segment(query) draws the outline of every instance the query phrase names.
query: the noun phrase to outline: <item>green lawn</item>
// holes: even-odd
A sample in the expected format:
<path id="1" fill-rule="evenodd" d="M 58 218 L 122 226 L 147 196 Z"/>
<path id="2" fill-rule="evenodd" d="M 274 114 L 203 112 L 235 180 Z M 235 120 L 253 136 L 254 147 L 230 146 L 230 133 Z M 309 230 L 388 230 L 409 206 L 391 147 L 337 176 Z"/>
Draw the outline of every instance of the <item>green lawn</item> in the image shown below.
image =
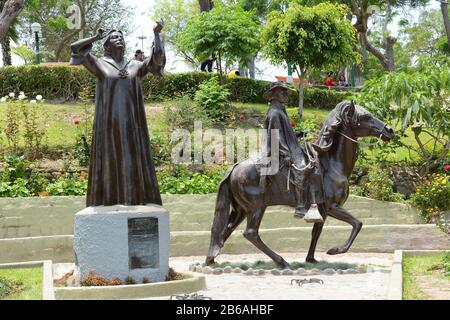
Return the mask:
<path id="1" fill-rule="evenodd" d="M 442 299 L 445 297 L 439 294 L 438 288 L 434 288 L 436 291 L 436 296 L 432 296 L 432 293 L 426 292 L 424 288 L 436 286 L 436 283 L 441 284 L 444 290 L 447 289 L 447 294 L 449 297 L 448 289 L 450 286 L 450 253 L 430 256 L 419 256 L 405 257 L 403 261 L 403 300 L 417 300 Z M 423 276 L 429 276 L 424 280 Z M 435 279 L 432 281 L 429 279 Z"/>
<path id="2" fill-rule="evenodd" d="M 5 300 L 42 300 L 42 283 L 43 279 L 42 276 L 43 270 L 41 266 L 37 268 L 10 269 L 0 269 L 0 276 L 23 284 L 22 290 L 18 293 L 12 296 L 7 297 Z"/>

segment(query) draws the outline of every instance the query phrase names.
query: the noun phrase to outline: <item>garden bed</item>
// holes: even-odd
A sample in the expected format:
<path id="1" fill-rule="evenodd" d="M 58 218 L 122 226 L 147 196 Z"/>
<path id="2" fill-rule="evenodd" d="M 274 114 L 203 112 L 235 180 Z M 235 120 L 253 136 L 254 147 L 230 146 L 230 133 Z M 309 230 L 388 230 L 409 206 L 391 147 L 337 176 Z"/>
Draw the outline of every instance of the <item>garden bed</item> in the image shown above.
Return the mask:
<path id="1" fill-rule="evenodd" d="M 100 300 L 123 299 L 140 299 L 156 297 L 164 297 L 179 294 L 193 293 L 206 288 L 205 277 L 189 273 L 176 273 L 176 277 L 172 277 L 169 281 L 153 283 L 134 284 L 116 285 L 80 286 L 73 283 L 69 276 L 71 270 L 74 270 L 74 264 L 55 264 L 53 276 L 55 284 L 54 292 L 56 300 Z M 65 280 L 69 280 L 68 286 L 64 286 Z M 65 274 L 62 278 L 61 279 L 61 274 Z"/>
<path id="2" fill-rule="evenodd" d="M 288 269 L 278 266 L 273 262 L 259 261 L 250 263 L 238 262 L 225 262 L 218 264 L 216 263 L 206 267 L 205 264 L 196 263 L 189 266 L 189 270 L 201 273 L 218 275 L 230 273 L 249 275 L 257 275 L 259 276 L 267 274 L 278 275 L 317 275 L 322 274 L 326 275 L 339 274 L 350 274 L 365 273 L 373 270 L 373 268 L 366 265 L 321 261 L 317 263 L 301 262 L 294 262 L 290 263 L 291 268 Z"/>

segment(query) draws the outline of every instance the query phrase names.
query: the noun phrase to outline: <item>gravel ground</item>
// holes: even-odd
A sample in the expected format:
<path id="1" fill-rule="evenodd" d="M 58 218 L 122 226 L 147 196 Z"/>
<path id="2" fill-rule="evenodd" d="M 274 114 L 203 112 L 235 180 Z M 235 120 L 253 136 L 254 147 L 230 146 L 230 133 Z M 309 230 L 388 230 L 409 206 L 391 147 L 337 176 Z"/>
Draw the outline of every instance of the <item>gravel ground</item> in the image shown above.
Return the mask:
<path id="1" fill-rule="evenodd" d="M 250 276 L 239 274 L 206 275 L 207 289 L 197 293 L 210 298 L 214 300 L 331 300 L 339 299 L 352 300 L 373 300 L 386 299 L 390 276 L 390 269 L 392 261 L 392 254 L 363 253 L 365 254 L 350 253 L 344 255 L 331 257 L 326 255 L 317 254 L 316 259 L 332 262 L 341 262 L 365 264 L 373 266 L 374 271 L 362 274 L 344 274 L 308 276 L 276 276 L 272 275 L 256 276 Z M 190 263 L 203 262 L 204 257 L 176 257 L 170 259 L 170 265 L 177 271 L 188 271 Z M 247 254 L 245 255 L 219 255 L 217 262 L 234 261 L 248 262 L 262 260 L 268 260 L 266 256 L 259 254 Z M 323 280 L 324 284 L 305 284 L 301 287 L 290 284 L 292 279 L 303 279 L 318 278 Z M 305 259 L 305 254 L 281 254 L 288 261 L 301 261 Z"/>

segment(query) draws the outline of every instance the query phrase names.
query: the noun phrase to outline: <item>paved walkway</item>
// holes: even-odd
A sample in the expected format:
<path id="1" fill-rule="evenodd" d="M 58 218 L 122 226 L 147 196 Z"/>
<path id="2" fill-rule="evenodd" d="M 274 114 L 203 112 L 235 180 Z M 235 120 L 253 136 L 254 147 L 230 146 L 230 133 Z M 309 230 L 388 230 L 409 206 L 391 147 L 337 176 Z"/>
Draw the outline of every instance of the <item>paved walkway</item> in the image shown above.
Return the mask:
<path id="1" fill-rule="evenodd" d="M 390 269 L 393 255 L 389 254 L 364 253 L 364 254 L 351 253 L 334 257 L 318 254 L 315 259 L 333 262 L 360 263 L 373 266 L 374 271 L 362 274 L 357 274 L 305 276 L 276 276 L 272 275 L 256 276 L 250 276 L 239 274 L 206 275 L 207 289 L 197 293 L 218 300 L 328 300 L 340 299 L 349 300 L 361 299 L 365 300 L 386 299 L 390 276 Z M 189 265 L 196 262 L 203 262 L 204 257 L 176 257 L 170 259 L 170 265 L 177 271 L 188 271 Z M 220 255 L 216 262 L 235 261 L 248 262 L 262 260 L 267 260 L 266 256 L 258 254 L 249 254 L 245 255 Z M 306 284 L 301 287 L 290 285 L 291 279 L 301 279 L 310 277 L 322 279 L 325 284 Z M 288 261 L 303 261 L 306 254 L 281 254 Z"/>

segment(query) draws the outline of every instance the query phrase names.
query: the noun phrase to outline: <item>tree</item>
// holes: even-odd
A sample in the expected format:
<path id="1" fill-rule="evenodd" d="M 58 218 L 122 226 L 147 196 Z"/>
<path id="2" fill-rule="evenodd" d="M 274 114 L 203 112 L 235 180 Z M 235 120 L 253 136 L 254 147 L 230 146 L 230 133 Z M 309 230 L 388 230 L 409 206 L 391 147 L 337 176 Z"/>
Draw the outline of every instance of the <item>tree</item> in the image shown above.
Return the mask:
<path id="1" fill-rule="evenodd" d="M 437 47 L 438 43 L 442 37 L 445 37 L 445 30 L 442 16 L 438 9 L 426 11 L 421 13 L 417 22 L 412 24 L 407 24 L 400 29 L 400 39 L 405 43 L 404 47 L 408 54 L 411 61 L 416 57 L 423 55 L 432 56 L 440 53 L 440 51 Z"/>
<path id="2" fill-rule="evenodd" d="M 179 45 L 181 33 L 185 30 L 188 21 L 198 14 L 200 8 L 197 0 L 161 0 L 156 3 L 152 17 L 153 20 L 161 19 L 165 22 L 164 30 L 165 42 L 175 51 L 176 55 L 181 57 L 192 66 L 197 66 L 198 64 L 192 52 L 185 50 L 181 50 Z"/>
<path id="3" fill-rule="evenodd" d="M 446 0 L 438 0 L 441 4 L 441 10 L 443 18 L 445 28 L 447 37 L 447 42 L 449 50 L 450 50 L 450 23 L 449 14 L 448 1 Z"/>
<path id="4" fill-rule="evenodd" d="M 217 4 L 210 12 L 204 12 L 188 21 L 186 28 L 182 34 L 180 39 L 179 50 L 192 51 L 195 57 L 201 61 L 205 60 L 212 55 L 217 57 L 220 76 L 223 82 L 222 61 L 244 61 L 249 54 L 256 54 L 259 46 L 258 38 L 260 31 L 260 24 L 257 22 L 253 13 L 244 11 L 241 7 L 235 6 L 226 8 Z"/>
<path id="5" fill-rule="evenodd" d="M 14 54 L 18 56 L 23 60 L 24 64 L 31 64 L 33 63 L 35 58 L 35 54 L 29 47 L 25 45 L 23 45 L 16 47 L 12 47 L 12 49 L 11 49 Z"/>
<path id="6" fill-rule="evenodd" d="M 274 11 L 270 15 L 267 23 L 262 32 L 261 41 L 263 49 L 263 55 L 276 65 L 291 64 L 296 71 L 300 79 L 298 112 L 301 119 L 302 114 L 304 95 L 304 81 L 313 68 L 331 68 L 337 66 L 344 66 L 354 64 L 358 59 L 358 55 L 355 49 L 357 45 L 355 29 L 346 18 L 349 9 L 343 5 L 336 5 L 329 3 L 321 3 L 312 7 L 308 7 L 296 4 L 292 4 L 284 13 Z"/>
<path id="7" fill-rule="evenodd" d="M 407 145 L 398 140 L 398 144 L 418 154 L 424 162 L 423 172 L 424 176 L 437 167 L 442 160 L 446 158 L 450 150 L 450 121 L 448 115 L 450 108 L 450 65 L 447 57 L 427 57 L 423 56 L 419 59 L 417 68 L 413 73 L 397 72 L 389 73 L 377 79 L 370 80 L 366 84 L 362 94 L 358 99 L 371 111 L 378 117 L 387 121 L 397 130 L 397 136 L 405 136 L 410 129 L 414 135 L 417 145 Z"/>
<path id="8" fill-rule="evenodd" d="M 10 25 L 19 14 L 23 8 L 23 0 L 7 0 L 4 4 L 3 8 L 0 12 L 0 42 L 4 40 L 4 38 L 8 36 Z"/>
<path id="9" fill-rule="evenodd" d="M 344 0 L 343 2 L 348 5 L 351 9 L 352 14 L 356 16 L 357 20 L 354 26 L 358 32 L 359 36 L 362 53 L 362 63 L 366 63 L 366 50 L 375 56 L 387 71 L 391 71 L 395 70 L 394 51 L 394 46 L 397 41 L 397 39 L 391 35 L 388 29 L 388 24 L 394 13 L 394 9 L 406 6 L 413 8 L 426 4 L 430 0 Z M 367 37 L 368 27 L 368 20 L 378 9 L 383 10 L 385 18 L 383 24 L 383 46 L 381 50 L 372 44 Z"/>
<path id="10" fill-rule="evenodd" d="M 40 23 L 42 27 L 43 41 L 44 46 L 47 51 L 53 53 L 52 60 L 59 61 L 68 61 L 70 55 L 69 44 L 79 35 L 80 31 L 85 34 L 94 34 L 100 27 L 107 28 L 112 28 L 122 30 L 125 34 L 132 27 L 131 18 L 131 8 L 124 4 L 122 0 L 74 0 L 74 2 L 80 9 L 81 30 L 73 29 L 69 29 L 67 22 L 68 13 L 66 11 L 72 3 L 68 1 L 52 0 L 35 0 L 29 2 L 22 16 L 22 23 L 25 27 L 21 31 L 23 37 L 28 37 L 30 31 L 29 26 L 34 22 Z"/>

